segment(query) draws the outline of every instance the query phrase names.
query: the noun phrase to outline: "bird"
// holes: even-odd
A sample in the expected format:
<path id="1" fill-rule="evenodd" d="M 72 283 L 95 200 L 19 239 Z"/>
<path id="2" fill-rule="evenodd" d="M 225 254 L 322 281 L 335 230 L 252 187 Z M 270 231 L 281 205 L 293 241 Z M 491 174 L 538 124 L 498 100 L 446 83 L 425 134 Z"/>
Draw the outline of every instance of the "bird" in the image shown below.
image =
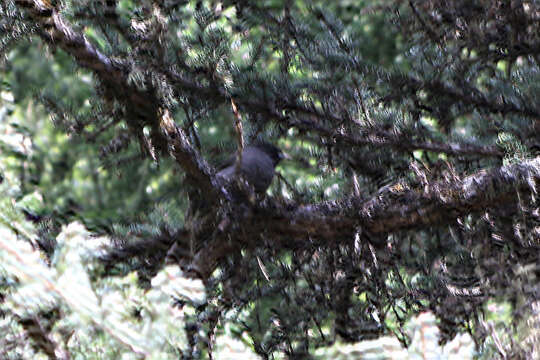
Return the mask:
<path id="1" fill-rule="evenodd" d="M 242 152 L 242 157 L 240 167 L 240 171 L 242 176 L 254 189 L 257 194 L 265 193 L 272 181 L 275 173 L 275 168 L 282 160 L 291 158 L 286 153 L 282 152 L 279 148 L 272 144 L 264 141 L 260 141 L 245 147 Z M 219 178 L 228 181 L 234 179 L 236 170 L 236 157 L 233 156 L 225 163 L 223 167 L 216 175 Z"/>

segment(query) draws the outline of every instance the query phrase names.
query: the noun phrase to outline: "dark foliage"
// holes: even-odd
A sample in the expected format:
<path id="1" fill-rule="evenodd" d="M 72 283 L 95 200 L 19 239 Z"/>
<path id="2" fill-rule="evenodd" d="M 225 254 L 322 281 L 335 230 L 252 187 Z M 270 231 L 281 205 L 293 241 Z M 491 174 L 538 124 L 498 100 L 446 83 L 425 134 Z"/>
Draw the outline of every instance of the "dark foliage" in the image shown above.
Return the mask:
<path id="1" fill-rule="evenodd" d="M 131 217 L 113 233 L 118 245 L 103 258 L 108 275 L 137 270 L 144 285 L 166 263 L 178 264 L 188 275 L 204 279 L 210 297 L 186 328 L 191 335 L 203 329 L 208 338 L 193 337 L 185 358 L 211 350 L 216 326 L 230 310 L 249 310 L 248 320 L 228 319 L 250 335 L 255 350 L 265 359 L 280 351 L 291 358 L 309 357 L 314 348 L 333 343 L 337 338 L 350 342 L 375 338 L 393 331 L 407 344 L 400 328 L 414 314 L 429 309 L 439 318 L 444 342 L 460 331 L 469 331 L 481 347 L 487 336 L 483 314 L 487 302 L 494 299 L 512 303 L 515 322 L 527 321 L 538 301 L 540 226 L 537 189 L 540 176 L 540 75 L 540 7 L 536 1 L 382 1 L 377 5 L 346 8 L 339 3 L 291 1 L 156 1 L 132 8 L 116 8 L 114 2 L 82 2 L 72 8 L 61 2 L 16 0 L 1 4 L 3 47 L 20 38 L 36 35 L 53 50 L 67 55 L 95 78 L 92 110 L 84 114 L 53 99 L 43 100 L 64 130 L 100 146 L 104 159 L 118 166 L 121 154 L 133 154 L 133 142 L 143 155 L 165 166 L 168 157 L 181 169 L 182 185 L 169 195 L 183 201 L 165 204 L 136 224 Z M 248 143 L 262 137 L 290 152 L 301 175 L 317 176 L 339 190 L 299 182 L 286 166 L 271 195 L 254 193 L 248 184 L 236 181 L 226 185 L 215 176 L 215 153 Z M 234 40 L 252 47 L 244 59 L 235 58 Z M 512 354 L 525 357 L 536 348 L 516 345 Z M 83 34 L 85 25 L 95 29 L 100 46 Z M 358 23 L 368 17 L 376 31 L 362 31 Z M 206 135 L 213 126 L 223 135 L 219 142 Z M 384 41 L 385 53 L 373 52 L 375 41 Z M 536 334 L 532 329 L 525 341 L 534 345 Z M 229 196 L 238 191 L 247 196 Z"/>

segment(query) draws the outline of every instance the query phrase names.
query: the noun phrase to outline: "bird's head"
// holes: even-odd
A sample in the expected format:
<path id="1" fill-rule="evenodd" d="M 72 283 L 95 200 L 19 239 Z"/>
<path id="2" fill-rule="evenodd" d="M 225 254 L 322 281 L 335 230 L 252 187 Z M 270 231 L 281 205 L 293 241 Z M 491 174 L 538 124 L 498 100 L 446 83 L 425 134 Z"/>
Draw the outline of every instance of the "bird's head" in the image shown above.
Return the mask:
<path id="1" fill-rule="evenodd" d="M 271 143 L 261 141 L 256 143 L 253 145 L 270 156 L 273 162 L 274 166 L 277 166 L 278 163 L 283 160 L 290 159 L 291 157 L 280 149 Z"/>

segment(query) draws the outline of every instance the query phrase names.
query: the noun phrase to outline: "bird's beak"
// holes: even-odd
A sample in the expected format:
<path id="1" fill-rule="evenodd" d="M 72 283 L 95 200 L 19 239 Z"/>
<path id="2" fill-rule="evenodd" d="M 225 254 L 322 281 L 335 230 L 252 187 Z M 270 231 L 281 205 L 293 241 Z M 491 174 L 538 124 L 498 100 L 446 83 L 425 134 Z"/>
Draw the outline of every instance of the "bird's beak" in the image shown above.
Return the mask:
<path id="1" fill-rule="evenodd" d="M 292 160 L 292 157 L 287 153 L 282 151 L 280 155 L 280 160 Z"/>

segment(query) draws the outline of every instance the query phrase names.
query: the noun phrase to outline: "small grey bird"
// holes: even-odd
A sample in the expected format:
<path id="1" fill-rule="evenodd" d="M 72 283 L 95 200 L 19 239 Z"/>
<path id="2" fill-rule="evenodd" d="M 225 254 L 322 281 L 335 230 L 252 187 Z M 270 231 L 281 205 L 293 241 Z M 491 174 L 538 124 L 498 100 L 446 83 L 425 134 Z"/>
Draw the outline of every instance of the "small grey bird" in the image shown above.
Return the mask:
<path id="1" fill-rule="evenodd" d="M 263 142 L 259 142 L 245 147 L 242 153 L 242 159 L 240 167 L 241 174 L 246 181 L 254 187 L 255 192 L 259 193 L 263 193 L 267 190 L 271 183 L 275 172 L 275 168 L 280 161 L 289 157 L 278 148 L 270 143 Z M 222 178 L 228 181 L 234 178 L 236 165 L 236 157 L 234 156 L 224 165 L 225 167 L 216 174 L 217 177 Z"/>

